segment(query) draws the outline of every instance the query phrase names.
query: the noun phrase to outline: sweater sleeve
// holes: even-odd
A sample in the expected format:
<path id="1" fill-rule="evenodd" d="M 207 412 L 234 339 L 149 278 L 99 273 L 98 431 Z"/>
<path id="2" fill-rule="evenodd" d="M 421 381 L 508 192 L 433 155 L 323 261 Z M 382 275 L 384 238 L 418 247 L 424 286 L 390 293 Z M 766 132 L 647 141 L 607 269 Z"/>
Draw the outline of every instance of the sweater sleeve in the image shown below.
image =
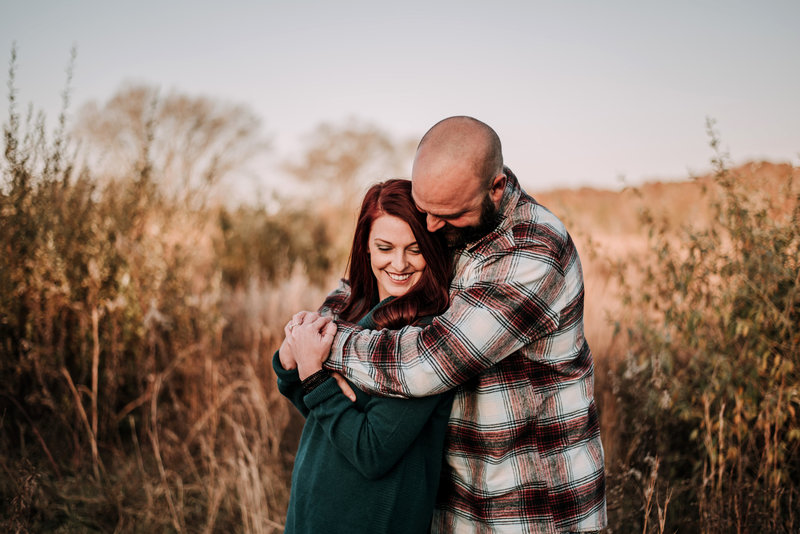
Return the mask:
<path id="1" fill-rule="evenodd" d="M 437 407 L 446 400 L 452 400 L 452 394 L 415 399 L 402 399 L 373 397 L 361 411 L 343 395 L 334 379 L 330 378 L 305 396 L 304 400 L 332 443 L 362 475 L 370 479 L 380 478 L 390 470 L 410 447 Z M 451 403 L 447 402 L 444 413 L 449 414 Z"/>
<path id="2" fill-rule="evenodd" d="M 297 370 L 285 370 L 280 361 L 279 351 L 275 351 L 273 358 L 273 368 L 277 376 L 277 383 L 280 393 L 289 399 L 305 418 L 308 416 L 309 410 L 303 401 L 302 381 Z"/>

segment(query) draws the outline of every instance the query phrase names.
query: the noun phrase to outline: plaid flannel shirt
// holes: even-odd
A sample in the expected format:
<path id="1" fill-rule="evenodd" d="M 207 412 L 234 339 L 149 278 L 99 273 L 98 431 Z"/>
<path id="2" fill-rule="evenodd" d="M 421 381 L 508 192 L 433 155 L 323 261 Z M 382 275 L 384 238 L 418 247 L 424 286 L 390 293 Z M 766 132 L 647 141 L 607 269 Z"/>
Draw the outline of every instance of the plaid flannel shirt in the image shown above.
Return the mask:
<path id="1" fill-rule="evenodd" d="M 426 328 L 406 327 L 400 330 L 369 331 L 341 321 L 326 367 L 341 371 L 362 388 L 381 395 L 423 396 L 457 388 L 449 423 L 443 472 L 431 532 L 470 532 L 547 533 L 599 530 L 606 525 L 604 458 L 593 391 L 593 359 L 583 331 L 583 279 L 579 256 L 561 221 L 522 191 L 515 177 L 506 169 L 509 178 L 500 207 L 501 220 L 495 230 L 458 252 L 449 309 Z M 346 281 L 328 297 L 320 312 L 336 314 L 350 292 Z"/>

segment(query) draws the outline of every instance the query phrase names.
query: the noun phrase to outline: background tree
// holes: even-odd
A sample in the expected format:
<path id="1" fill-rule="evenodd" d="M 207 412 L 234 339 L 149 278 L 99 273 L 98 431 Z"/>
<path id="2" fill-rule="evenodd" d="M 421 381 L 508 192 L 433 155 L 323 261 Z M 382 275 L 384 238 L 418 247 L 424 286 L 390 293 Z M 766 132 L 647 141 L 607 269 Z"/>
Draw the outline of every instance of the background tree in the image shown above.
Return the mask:
<path id="1" fill-rule="evenodd" d="M 368 185 L 388 178 L 409 176 L 411 162 L 417 141 L 413 139 L 395 140 L 384 130 L 373 124 L 350 119 L 343 124 L 321 123 L 308 137 L 308 147 L 298 161 L 286 161 L 283 166 L 285 171 L 301 183 L 313 186 L 313 190 L 304 197 L 309 205 L 305 208 L 315 214 L 328 230 L 328 239 L 331 243 L 331 264 L 336 272 L 343 273 L 352 238 L 352 232 L 358 207 Z"/>
<path id="2" fill-rule="evenodd" d="M 416 145 L 416 139 L 395 140 L 384 130 L 373 124 L 351 119 L 340 125 L 322 122 L 308 137 L 308 147 L 299 161 L 287 161 L 283 168 L 299 181 L 317 186 L 330 203 L 352 206 L 360 201 L 364 189 L 369 184 L 389 178 L 409 176 L 410 165 Z"/>
<path id="3" fill-rule="evenodd" d="M 145 85 L 129 85 L 124 87 L 103 104 L 93 101 L 84 105 L 78 113 L 73 135 L 80 145 L 88 167 L 97 175 L 107 179 L 118 177 L 133 168 L 148 169 L 154 172 L 154 180 L 163 186 L 164 191 L 178 199 L 205 202 L 221 182 L 243 177 L 254 157 L 266 151 L 269 145 L 261 134 L 261 120 L 247 106 L 218 101 L 208 97 L 173 93 L 162 96 L 157 88 Z"/>

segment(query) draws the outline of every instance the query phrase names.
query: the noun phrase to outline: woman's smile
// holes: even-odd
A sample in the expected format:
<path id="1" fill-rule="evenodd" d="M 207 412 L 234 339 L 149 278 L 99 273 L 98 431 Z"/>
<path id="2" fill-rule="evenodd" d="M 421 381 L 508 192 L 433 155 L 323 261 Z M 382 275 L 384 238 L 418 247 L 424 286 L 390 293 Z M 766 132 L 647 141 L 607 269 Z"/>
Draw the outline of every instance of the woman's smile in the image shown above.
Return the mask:
<path id="1" fill-rule="evenodd" d="M 368 241 L 371 267 L 377 282 L 380 301 L 391 295 L 397 297 L 405 294 L 419 281 L 426 266 L 426 262 L 421 253 L 415 237 L 409 225 L 400 218 L 384 214 L 374 220 L 371 229 Z"/>

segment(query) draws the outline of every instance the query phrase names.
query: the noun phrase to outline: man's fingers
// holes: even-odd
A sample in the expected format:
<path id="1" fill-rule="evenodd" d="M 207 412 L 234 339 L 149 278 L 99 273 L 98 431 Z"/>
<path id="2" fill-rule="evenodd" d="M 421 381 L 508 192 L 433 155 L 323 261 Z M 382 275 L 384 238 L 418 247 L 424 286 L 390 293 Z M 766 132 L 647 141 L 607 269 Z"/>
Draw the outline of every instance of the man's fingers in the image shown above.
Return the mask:
<path id="1" fill-rule="evenodd" d="M 349 384 L 341 374 L 337 372 L 332 372 L 331 374 L 336 381 L 342 392 L 345 396 L 349 398 L 352 402 L 356 402 L 356 396 L 353 390 Z"/>
<path id="2" fill-rule="evenodd" d="M 337 326 L 335 322 L 331 321 L 325 327 L 323 333 L 323 338 L 327 338 L 329 335 L 331 339 L 335 336 L 335 335 L 337 331 Z"/>
<path id="3" fill-rule="evenodd" d="M 302 324 L 313 321 L 319 317 L 320 317 L 319 313 L 315 312 L 307 311 L 300 311 L 293 316 L 292 322 L 294 322 L 297 324 Z"/>
<path id="4" fill-rule="evenodd" d="M 324 317 L 320 316 L 311 322 L 311 326 L 319 332 L 324 334 L 323 329 L 327 327 L 333 320 L 329 317 Z"/>

